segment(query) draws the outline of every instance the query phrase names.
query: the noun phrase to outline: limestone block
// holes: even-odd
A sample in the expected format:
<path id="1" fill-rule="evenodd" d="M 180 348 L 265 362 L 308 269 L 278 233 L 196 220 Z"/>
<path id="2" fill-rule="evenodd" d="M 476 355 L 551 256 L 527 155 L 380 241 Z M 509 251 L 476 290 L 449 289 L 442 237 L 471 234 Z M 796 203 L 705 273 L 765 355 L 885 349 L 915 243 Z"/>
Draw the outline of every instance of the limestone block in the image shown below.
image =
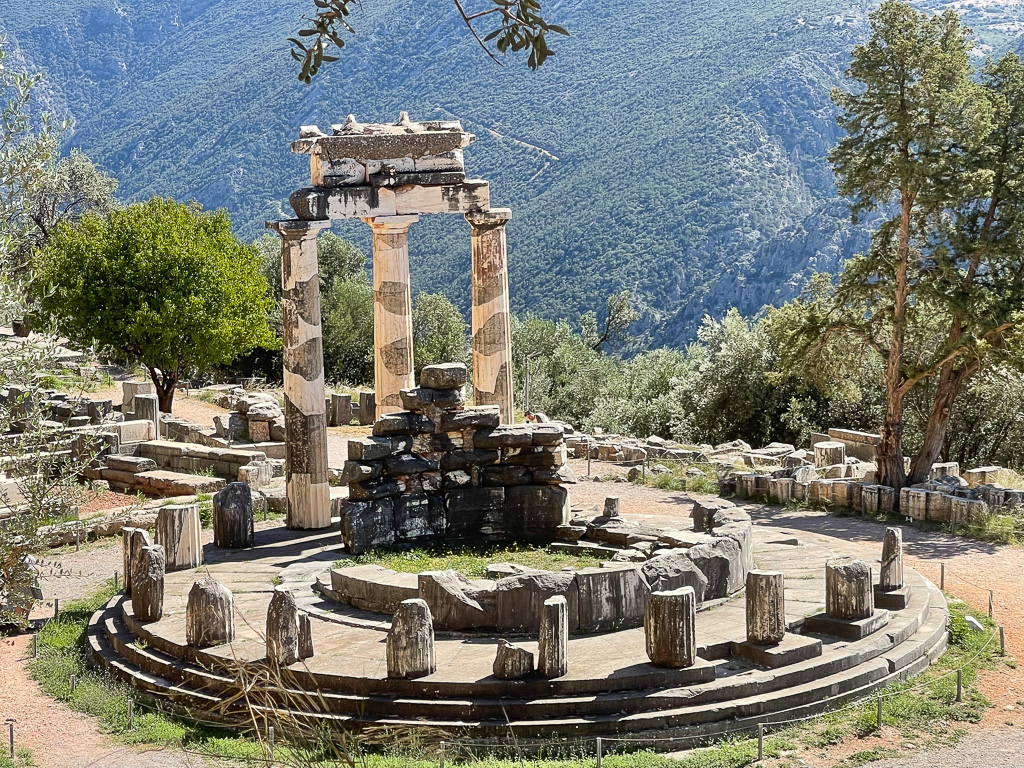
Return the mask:
<path id="1" fill-rule="evenodd" d="M 374 424 L 372 432 L 373 436 L 404 436 L 428 433 L 434 431 L 434 424 L 430 419 L 421 414 L 405 411 L 398 411 L 382 415 Z"/>
<path id="2" fill-rule="evenodd" d="M 165 561 L 164 549 L 160 546 L 146 546 L 140 550 L 138 562 L 132 573 L 132 607 L 135 617 L 141 622 L 154 622 L 162 619 L 164 600 Z"/>
<path id="3" fill-rule="evenodd" d="M 352 410 L 351 395 L 343 393 L 335 393 L 331 395 L 330 425 L 336 427 L 349 426 L 352 420 Z"/>
<path id="4" fill-rule="evenodd" d="M 395 678 L 413 679 L 429 675 L 436 671 L 433 622 L 430 609 L 424 600 L 417 598 L 402 601 L 392 620 L 392 625 L 387 635 L 386 650 L 388 677 Z"/>
<path id="5" fill-rule="evenodd" d="M 677 590 L 685 586 L 693 589 L 697 602 L 703 602 L 708 582 L 707 578 L 688 555 L 686 549 L 669 549 L 657 553 L 641 566 L 641 573 L 652 591 L 668 592 Z"/>
<path id="6" fill-rule="evenodd" d="M 826 613 L 829 618 L 851 621 L 857 621 L 871 617 L 874 611 L 873 587 L 871 569 L 865 562 L 847 557 L 829 559 L 826 563 Z"/>
<path id="7" fill-rule="evenodd" d="M 253 443 L 263 443 L 271 441 L 270 421 L 255 421 L 249 420 L 247 429 L 249 440 Z"/>
<path id="8" fill-rule="evenodd" d="M 505 488 L 465 487 L 449 490 L 445 496 L 448 513 L 447 517 L 448 533 L 453 536 L 466 536 L 504 534 L 505 506 Z"/>
<path id="9" fill-rule="evenodd" d="M 279 586 L 274 591 L 268 609 L 265 634 L 267 658 L 272 664 L 284 667 L 294 664 L 304 657 L 300 655 L 300 613 L 293 592 Z"/>
<path id="10" fill-rule="evenodd" d="M 304 611 L 299 611 L 299 659 L 304 660 L 312 657 L 315 653 L 312 632 L 311 619 L 309 614 Z"/>
<path id="11" fill-rule="evenodd" d="M 786 625 L 784 605 L 784 578 L 782 573 L 755 570 L 748 572 L 746 584 L 746 625 L 748 642 L 760 645 L 769 645 L 781 642 L 786 632 Z"/>
<path id="12" fill-rule="evenodd" d="M 950 513 L 950 522 L 957 525 L 970 523 L 978 517 L 984 515 L 987 511 L 987 504 L 982 500 L 963 497 L 954 497 L 950 503 L 951 508 Z"/>
<path id="13" fill-rule="evenodd" d="M 900 490 L 900 500 L 899 507 L 901 514 L 905 515 L 915 520 L 927 520 L 927 515 L 928 497 L 931 492 L 921 489 L 905 487 Z"/>
<path id="14" fill-rule="evenodd" d="M 389 437 L 371 437 L 348 439 L 348 459 L 366 462 L 384 459 L 389 455 L 408 452 L 412 446 L 412 439 L 407 436 L 393 436 Z"/>
<path id="15" fill-rule="evenodd" d="M 885 591 L 901 589 L 904 585 L 902 542 L 902 530 L 897 527 L 888 527 L 885 532 L 882 551 L 879 587 Z"/>
<path id="16" fill-rule="evenodd" d="M 740 549 L 742 568 L 742 577 L 737 572 L 736 576 L 744 580 L 748 571 L 754 567 L 754 554 L 753 531 L 751 522 L 739 522 L 716 526 L 713 531 L 713 536 L 717 538 L 727 538 L 736 542 Z"/>
<path id="17" fill-rule="evenodd" d="M 420 386 L 432 389 L 444 390 L 449 389 L 456 389 L 465 385 L 467 380 L 467 367 L 459 362 L 425 366 L 422 370 L 420 376 Z"/>
<path id="18" fill-rule="evenodd" d="M 243 411 L 250 426 L 255 422 L 272 422 L 283 416 L 282 409 L 275 399 L 269 399 L 252 403 Z M 239 410 L 243 410 L 241 401 L 239 404 Z"/>
<path id="19" fill-rule="evenodd" d="M 246 483 L 255 491 L 269 484 L 274 479 L 274 465 L 269 461 L 255 461 L 240 466 L 237 472 L 236 478 L 238 482 Z"/>
<path id="20" fill-rule="evenodd" d="M 349 554 L 358 555 L 379 547 L 389 546 L 395 542 L 395 513 L 394 499 L 386 498 L 367 502 L 347 500 L 343 503 L 341 523 L 342 539 Z"/>
<path id="21" fill-rule="evenodd" d="M 214 543 L 216 547 L 235 549 L 252 547 L 254 543 L 254 508 L 251 487 L 245 482 L 232 482 L 213 496 L 213 509 Z"/>
<path id="22" fill-rule="evenodd" d="M 533 653 L 502 638 L 498 645 L 495 660 L 492 667 L 494 676 L 500 679 L 516 680 L 526 677 L 534 672 L 534 657 Z"/>
<path id="23" fill-rule="evenodd" d="M 579 595 L 578 611 L 581 632 L 619 629 L 638 626 L 643 622 L 644 613 L 651 590 L 641 575 L 639 566 L 630 564 L 617 565 L 601 568 L 587 568 L 577 571 L 576 578 Z"/>
<path id="24" fill-rule="evenodd" d="M 472 467 L 491 465 L 498 463 L 500 459 L 500 454 L 498 450 L 486 450 L 477 448 L 473 450 L 453 450 L 443 455 L 441 461 L 441 467 L 446 472 L 466 470 Z"/>
<path id="25" fill-rule="evenodd" d="M 131 596 L 132 558 L 131 537 L 133 532 L 138 529 L 134 527 L 123 526 L 121 531 L 122 535 L 122 593 L 126 596 Z"/>
<path id="26" fill-rule="evenodd" d="M 485 580 L 472 581 L 454 570 L 421 572 L 418 576 L 418 596 L 427 603 L 438 627 L 451 630 L 486 628 L 494 628 L 496 619 L 496 590 L 494 582 Z"/>
<path id="27" fill-rule="evenodd" d="M 714 524 L 715 518 L 717 514 L 727 509 L 735 508 L 735 504 L 724 499 L 695 500 L 692 512 L 693 526 L 693 531 L 698 532 L 705 533 L 709 532 Z"/>
<path id="28" fill-rule="evenodd" d="M 344 463 L 339 479 L 341 483 L 346 484 L 369 481 L 379 478 L 383 471 L 383 463 L 379 461 L 371 462 L 364 462 L 353 460 L 349 460 Z"/>
<path id="29" fill-rule="evenodd" d="M 202 535 L 198 504 L 164 506 L 158 511 L 155 530 L 155 543 L 163 546 L 166 553 L 168 572 L 197 568 L 203 563 Z"/>
<path id="30" fill-rule="evenodd" d="M 500 407 L 496 405 L 482 405 L 451 411 L 447 411 L 442 414 L 439 425 L 440 431 L 451 432 L 467 429 L 494 428 L 500 424 Z"/>
<path id="31" fill-rule="evenodd" d="M 474 448 L 479 449 L 525 448 L 532 445 L 533 433 L 528 425 L 503 425 L 490 430 L 477 430 L 473 436 Z"/>
<path id="32" fill-rule="evenodd" d="M 242 414 L 233 411 L 223 414 L 218 414 L 213 417 L 214 428 L 217 436 L 227 438 L 233 440 L 240 440 L 246 437 L 248 430 L 248 423 L 246 419 Z"/>
<path id="33" fill-rule="evenodd" d="M 418 574 L 399 573 L 378 565 L 370 565 L 334 568 L 331 573 L 332 590 L 346 602 L 361 609 L 393 614 L 401 602 L 418 597 Z"/>
<path id="34" fill-rule="evenodd" d="M 186 643 L 192 647 L 203 648 L 232 642 L 234 638 L 233 607 L 233 597 L 231 592 L 223 585 L 212 578 L 208 577 L 194 583 L 189 593 L 186 609 Z"/>
<path id="35" fill-rule="evenodd" d="M 354 483 L 350 484 L 349 489 L 350 498 L 354 501 L 371 501 L 396 496 L 407 490 L 407 484 L 403 480 L 383 479 L 378 481 Z"/>
<path id="36" fill-rule="evenodd" d="M 154 426 L 155 434 L 159 437 L 160 431 L 160 414 L 158 397 L 154 394 L 148 394 L 136 393 L 134 400 L 134 406 L 133 410 L 136 420 L 151 421 Z"/>
<path id="37" fill-rule="evenodd" d="M 504 490 L 504 500 L 503 519 L 506 533 L 511 536 L 529 539 L 553 539 L 557 528 L 568 520 L 570 511 L 569 496 L 566 489 L 557 485 L 530 485 L 509 487 Z"/>
<path id="38" fill-rule="evenodd" d="M 542 606 L 539 639 L 539 673 L 548 680 L 564 676 L 568 673 L 568 663 L 567 652 L 570 627 L 569 614 L 569 605 L 564 595 L 555 595 L 545 600 Z"/>
<path id="39" fill-rule="evenodd" d="M 123 381 L 122 384 L 123 395 L 121 409 L 122 414 L 134 413 L 135 409 L 135 396 L 139 394 L 150 395 L 155 395 L 155 387 L 153 383 L 148 381 Z"/>
<path id="40" fill-rule="evenodd" d="M 372 425 L 376 417 L 376 398 L 374 392 L 360 392 L 358 400 L 358 424 L 362 426 Z"/>
<path id="41" fill-rule="evenodd" d="M 509 486 L 530 484 L 533 479 L 531 470 L 527 467 L 511 465 L 500 465 L 484 468 L 482 475 L 483 484 L 489 486 Z"/>
<path id="42" fill-rule="evenodd" d="M 706 577 L 707 583 L 704 599 L 709 600 L 723 598 L 742 587 L 744 583 L 746 572 L 740 547 L 734 540 L 727 538 L 715 538 L 689 548 L 686 552 L 687 556 Z"/>
<path id="43" fill-rule="evenodd" d="M 399 454 L 389 456 L 384 459 L 384 474 L 391 477 L 405 477 L 419 473 L 436 471 L 440 469 L 439 463 L 413 454 Z"/>
<path id="44" fill-rule="evenodd" d="M 533 632 L 542 618 L 544 605 L 551 597 L 562 597 L 566 604 L 566 623 L 573 629 L 578 628 L 578 591 L 574 572 L 538 572 L 514 575 L 496 581 L 496 626 L 500 631 Z"/>
<path id="45" fill-rule="evenodd" d="M 560 423 L 537 423 L 531 425 L 532 429 L 532 443 L 536 446 L 546 445 L 548 446 L 560 444 L 563 441 L 565 433 L 565 426 Z M 640 460 L 646 457 L 646 452 L 640 451 L 643 455 L 630 460 Z"/>
<path id="46" fill-rule="evenodd" d="M 579 481 L 572 469 L 567 464 L 559 467 L 543 468 L 534 468 L 532 471 L 532 478 L 534 483 L 560 484 L 575 484 Z"/>
<path id="47" fill-rule="evenodd" d="M 646 609 L 644 620 L 646 652 L 653 665 L 674 668 L 685 668 L 693 665 L 696 658 L 696 635 L 695 631 L 696 599 L 691 587 L 683 587 L 677 590 L 651 593 Z"/>
<path id="48" fill-rule="evenodd" d="M 789 503 L 792 497 L 794 482 L 793 478 L 772 478 L 769 482 L 769 497 L 775 502 L 781 505 L 785 505 Z"/>
<path id="49" fill-rule="evenodd" d="M 846 458 L 846 447 L 844 443 L 836 441 L 824 441 L 814 444 L 814 462 L 816 467 L 824 467 L 845 464 Z"/>
<path id="50" fill-rule="evenodd" d="M 414 493 L 399 496 L 394 499 L 394 522 L 396 539 L 404 541 L 409 541 L 444 536 L 446 529 L 446 512 L 442 498 L 424 493 Z"/>

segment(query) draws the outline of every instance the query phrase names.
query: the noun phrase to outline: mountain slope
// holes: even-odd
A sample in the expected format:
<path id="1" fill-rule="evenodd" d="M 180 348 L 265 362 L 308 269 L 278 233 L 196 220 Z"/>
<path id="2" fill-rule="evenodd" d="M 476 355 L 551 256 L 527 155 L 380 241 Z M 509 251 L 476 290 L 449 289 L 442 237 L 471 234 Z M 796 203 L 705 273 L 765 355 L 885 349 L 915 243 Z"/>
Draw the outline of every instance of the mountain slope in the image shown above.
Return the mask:
<path id="1" fill-rule="evenodd" d="M 838 82 L 849 48 L 865 34 L 867 3 L 829 0 L 704 0 L 562 0 L 546 11 L 574 33 L 537 74 L 514 63 L 498 68 L 469 39 L 449 0 L 371 0 L 354 19 L 358 34 L 312 86 L 300 85 L 284 41 L 312 0 L 286 0 L 260 7 L 240 0 L 41 0 L 30 9 L 2 0 L 0 23 L 25 58 L 48 71 L 53 105 L 76 118 L 73 142 L 120 178 L 122 193 L 134 198 L 164 193 L 230 209 L 240 233 L 255 237 L 265 219 L 289 215 L 286 198 L 307 176 L 303 159 L 287 152 L 300 124 L 340 122 L 349 112 L 366 121 L 393 120 L 403 108 L 415 118 L 457 117 L 480 138 L 466 153 L 470 173 L 490 179 L 494 203 L 513 207 L 509 238 L 513 305 L 551 317 L 570 316 L 600 304 L 609 292 L 629 287 L 643 302 L 650 341 L 676 343 L 689 338 L 701 314 L 737 304 L 747 312 L 791 296 L 812 269 L 833 269 L 865 241 L 836 202 L 825 153 L 837 136 L 827 92 Z M 464 309 L 468 303 L 468 226 L 456 217 L 426 217 L 410 230 L 414 287 L 447 293 Z M 994 46 L 1003 46 L 1016 32 L 994 17 L 988 21 Z M 351 222 L 341 231 L 368 246 L 366 225 Z"/>

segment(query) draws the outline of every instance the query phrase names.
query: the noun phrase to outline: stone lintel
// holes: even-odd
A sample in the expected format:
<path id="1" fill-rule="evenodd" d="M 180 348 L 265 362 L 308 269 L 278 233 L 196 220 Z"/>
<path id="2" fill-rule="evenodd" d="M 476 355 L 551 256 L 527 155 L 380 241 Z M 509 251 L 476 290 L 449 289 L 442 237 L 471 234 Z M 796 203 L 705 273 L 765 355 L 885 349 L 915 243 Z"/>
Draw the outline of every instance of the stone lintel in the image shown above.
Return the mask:
<path id="1" fill-rule="evenodd" d="M 874 585 L 874 602 L 877 607 L 894 611 L 904 610 L 909 603 L 912 590 L 910 586 L 906 585 L 902 588 L 891 590 L 883 590 L 880 585 Z"/>
<path id="2" fill-rule="evenodd" d="M 394 234 L 406 232 L 412 224 L 420 220 L 418 215 L 396 215 L 390 216 L 363 217 L 362 220 L 373 228 L 375 232 Z"/>
<path id="3" fill-rule="evenodd" d="M 399 158 L 417 158 L 443 154 L 467 147 L 475 140 L 475 135 L 459 130 L 432 130 L 415 133 L 328 135 L 303 137 L 292 142 L 291 151 L 297 154 L 319 154 L 337 157 L 349 157 L 359 160 L 389 160 Z"/>
<path id="4" fill-rule="evenodd" d="M 492 209 L 467 212 L 464 216 L 473 228 L 489 229 L 506 224 L 512 217 L 512 210 L 509 208 L 490 208 Z"/>
<path id="5" fill-rule="evenodd" d="M 311 187 L 298 190 L 291 195 L 290 202 L 298 219 L 305 221 L 406 215 L 463 213 L 486 210 L 490 207 L 489 186 L 486 180 L 468 179 L 460 184 L 435 186 L 407 185 L 392 187 L 360 186 L 334 187 Z"/>
<path id="6" fill-rule="evenodd" d="M 872 634 L 887 625 L 889 620 L 889 610 L 876 609 L 870 617 L 858 620 L 845 620 L 832 618 L 823 613 L 808 617 L 805 621 L 805 630 L 809 632 L 834 636 L 846 640 L 859 640 Z"/>
<path id="7" fill-rule="evenodd" d="M 773 645 L 764 645 L 748 642 L 733 642 L 732 647 L 732 655 L 749 661 L 755 664 L 772 669 L 797 663 L 818 657 L 822 652 L 822 643 L 820 639 L 787 632 L 784 636 L 782 641 Z"/>

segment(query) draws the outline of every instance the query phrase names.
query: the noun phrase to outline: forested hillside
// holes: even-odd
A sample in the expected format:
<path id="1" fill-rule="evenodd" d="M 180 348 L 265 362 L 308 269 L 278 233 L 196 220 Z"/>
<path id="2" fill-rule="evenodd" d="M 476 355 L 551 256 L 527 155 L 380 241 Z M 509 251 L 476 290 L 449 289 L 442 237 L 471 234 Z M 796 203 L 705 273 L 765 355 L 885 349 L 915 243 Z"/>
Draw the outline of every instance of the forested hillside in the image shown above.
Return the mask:
<path id="1" fill-rule="evenodd" d="M 534 74 L 517 62 L 497 68 L 468 36 L 450 0 L 368 0 L 353 21 L 358 33 L 310 87 L 299 83 L 286 41 L 313 0 L 285 0 L 264 4 L 233 0 L 1 0 L 0 26 L 24 58 L 48 74 L 51 107 L 74 118 L 76 129 L 68 144 L 80 147 L 120 179 L 122 195 L 134 198 L 163 194 L 228 208 L 241 234 L 256 236 L 266 219 L 289 215 L 287 195 L 307 178 L 307 165 L 287 150 L 301 123 L 331 124 L 351 113 L 366 121 L 393 120 L 405 109 L 416 119 L 458 118 L 480 138 L 466 155 L 471 173 L 492 179 L 492 200 L 515 210 L 509 233 L 513 307 L 552 317 L 574 317 L 623 287 L 635 291 L 644 309 L 649 342 L 678 343 L 691 337 L 702 314 L 737 305 L 745 314 L 793 296 L 811 271 L 834 268 L 865 241 L 835 197 L 825 153 L 837 137 L 828 91 L 838 80 L 849 50 L 864 32 L 868 4 L 859 0 L 566 0 L 546 6 L 548 18 L 571 29 L 572 37 L 557 41 L 557 54 Z M 411 232 L 415 288 L 446 292 L 460 307 L 468 304 L 468 226 L 454 217 L 421 220 Z M 1023 21 L 1016 3 L 957 4 L 993 49 L 1005 48 Z M 341 232 L 366 243 L 366 226 L 354 223 Z"/>

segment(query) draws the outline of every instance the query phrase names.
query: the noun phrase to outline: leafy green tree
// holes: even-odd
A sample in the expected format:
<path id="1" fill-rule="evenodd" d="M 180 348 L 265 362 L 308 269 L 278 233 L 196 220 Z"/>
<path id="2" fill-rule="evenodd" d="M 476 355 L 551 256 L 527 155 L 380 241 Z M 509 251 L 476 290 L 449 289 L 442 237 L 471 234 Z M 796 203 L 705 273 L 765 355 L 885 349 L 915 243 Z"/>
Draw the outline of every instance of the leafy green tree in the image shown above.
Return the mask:
<path id="1" fill-rule="evenodd" d="M 826 343 L 834 336 L 860 339 L 884 358 L 885 407 L 877 456 L 879 482 L 898 488 L 907 482 L 903 462 L 903 419 L 906 397 L 917 382 L 933 373 L 907 353 L 908 332 L 917 310 L 916 298 L 932 278 L 935 262 L 927 255 L 929 225 L 980 179 L 966 171 L 964 158 L 978 147 L 991 128 L 991 107 L 983 89 L 971 79 L 969 34 L 953 10 L 936 15 L 918 11 L 900 0 L 888 0 L 870 14 L 871 38 L 854 49 L 847 75 L 858 87 L 849 93 L 838 89 L 832 96 L 840 110 L 839 125 L 848 133 L 830 154 L 840 193 L 850 200 L 854 219 L 870 210 L 887 217 L 874 235 L 869 251 L 846 264 L 829 311 L 807 325 L 810 347 Z"/>
<path id="2" fill-rule="evenodd" d="M 30 216 L 35 228 L 31 238 L 33 248 L 40 249 L 44 247 L 51 231 L 62 223 L 75 224 L 87 213 L 105 214 L 117 205 L 114 196 L 118 186 L 117 180 L 95 166 L 88 156 L 76 148 L 55 162 L 45 181 L 37 190 L 32 203 Z"/>
<path id="3" fill-rule="evenodd" d="M 373 293 L 364 273 L 360 277 L 348 280 L 336 280 L 323 296 L 321 301 L 322 313 L 325 376 L 330 380 L 355 385 L 372 383 L 374 378 L 373 327 Z"/>
<path id="4" fill-rule="evenodd" d="M 618 349 L 628 339 L 630 326 L 639 319 L 639 314 L 632 304 L 629 291 L 625 290 L 617 294 L 610 295 L 607 300 L 603 330 L 599 325 L 596 313 L 592 310 L 585 313 L 580 317 L 581 334 L 585 341 L 595 349 Z"/>
<path id="5" fill-rule="evenodd" d="M 413 331 L 414 355 L 417 382 L 422 368 L 427 365 L 453 362 L 468 363 L 470 355 L 469 327 L 458 308 L 443 294 L 420 293 L 417 297 L 413 315 Z"/>
<path id="6" fill-rule="evenodd" d="M 528 51 L 527 65 L 536 71 L 554 53 L 547 45 L 546 34 L 569 35 L 564 28 L 547 22 L 542 14 L 540 0 L 486 0 L 483 10 L 468 11 L 461 0 L 453 0 L 461 19 L 480 46 L 497 63 L 501 63 L 498 57 L 509 52 Z M 303 16 L 304 27 L 298 32 L 298 37 L 288 39 L 292 46 L 291 56 L 301 63 L 299 79 L 309 84 L 324 62 L 338 61 L 339 56 L 327 52 L 333 47 L 339 49 L 346 45 L 342 34 L 354 34 L 355 30 L 349 23 L 352 5 L 359 5 L 358 0 L 315 0 L 316 9 L 313 16 Z M 490 25 L 482 30 L 476 28 L 482 19 Z M 494 40 L 494 50 L 488 45 Z"/>
<path id="7" fill-rule="evenodd" d="M 661 348 L 638 355 L 622 365 L 621 385 L 617 378 L 610 383 L 614 385 L 600 394 L 591 422 L 612 432 L 641 436 L 671 437 L 673 424 L 679 420 L 679 401 L 673 392 L 679 380 L 687 372 L 687 359 L 685 353 L 676 349 Z"/>
<path id="8" fill-rule="evenodd" d="M 63 223 L 52 232 L 46 249 L 40 254 L 32 288 L 44 314 L 59 332 L 81 346 L 95 345 L 142 361 L 156 386 L 162 412 L 171 412 L 175 385 L 183 376 L 227 363 L 257 346 L 275 343 L 266 321 L 273 302 L 256 250 L 235 240 L 226 211 L 204 212 L 196 205 L 155 198 L 101 216 L 87 213 L 75 227 Z"/>

